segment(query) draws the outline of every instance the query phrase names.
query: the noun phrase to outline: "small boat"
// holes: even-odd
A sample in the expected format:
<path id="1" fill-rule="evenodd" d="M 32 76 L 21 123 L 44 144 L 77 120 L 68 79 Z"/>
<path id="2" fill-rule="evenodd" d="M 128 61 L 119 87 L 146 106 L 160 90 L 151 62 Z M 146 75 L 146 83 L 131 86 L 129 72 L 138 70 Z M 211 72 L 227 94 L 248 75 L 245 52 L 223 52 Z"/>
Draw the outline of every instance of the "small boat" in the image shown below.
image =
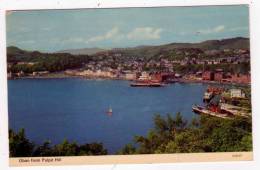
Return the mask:
<path id="1" fill-rule="evenodd" d="M 111 107 L 110 107 L 107 112 L 108 115 L 111 116 L 112 116 L 112 112 L 113 112 Z"/>

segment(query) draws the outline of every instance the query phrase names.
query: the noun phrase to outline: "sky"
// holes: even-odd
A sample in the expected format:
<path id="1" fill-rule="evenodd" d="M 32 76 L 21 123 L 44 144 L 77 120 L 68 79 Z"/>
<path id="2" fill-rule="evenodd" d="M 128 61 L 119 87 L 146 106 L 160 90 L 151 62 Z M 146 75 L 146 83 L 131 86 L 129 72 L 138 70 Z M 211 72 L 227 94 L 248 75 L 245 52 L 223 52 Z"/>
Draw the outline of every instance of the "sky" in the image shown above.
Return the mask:
<path id="1" fill-rule="evenodd" d="M 158 45 L 176 42 L 199 42 L 214 39 L 220 39 L 236 37 L 249 37 L 249 10 L 247 5 L 237 5 L 235 6 L 215 6 L 193 7 L 168 7 L 146 8 L 129 8 L 107 9 L 48 10 L 22 11 L 8 11 L 6 14 L 7 46 L 15 46 L 27 50 L 37 50 L 43 52 L 53 52 L 66 49 L 93 48 L 93 47 L 109 49 L 116 48 L 133 47 L 143 45 Z"/>

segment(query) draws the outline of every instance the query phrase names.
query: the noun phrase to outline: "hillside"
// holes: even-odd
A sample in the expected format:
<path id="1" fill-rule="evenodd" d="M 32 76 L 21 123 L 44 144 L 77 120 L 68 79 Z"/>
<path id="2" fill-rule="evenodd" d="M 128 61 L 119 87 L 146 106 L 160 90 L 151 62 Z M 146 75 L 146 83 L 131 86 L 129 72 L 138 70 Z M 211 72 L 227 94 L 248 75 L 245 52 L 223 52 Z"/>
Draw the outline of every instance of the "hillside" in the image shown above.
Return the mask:
<path id="1" fill-rule="evenodd" d="M 102 52 L 107 50 L 99 48 L 84 48 L 82 49 L 71 49 L 58 51 L 55 53 L 69 53 L 73 55 L 86 55 L 84 54 L 90 55 L 94 54 L 98 52 Z"/>
<path id="2" fill-rule="evenodd" d="M 247 38 L 238 37 L 236 38 L 227 39 L 219 40 L 211 40 L 205 41 L 198 43 L 173 43 L 164 45 L 154 46 L 145 46 L 130 48 L 118 49 L 114 49 L 114 51 L 120 52 L 126 55 L 127 56 L 138 56 L 151 57 L 162 54 L 168 53 L 174 50 L 178 49 L 182 49 L 189 50 L 189 49 L 200 50 L 204 51 L 211 50 L 235 49 L 249 49 L 249 39 Z"/>
<path id="3" fill-rule="evenodd" d="M 14 46 L 10 46 L 8 47 L 7 48 L 7 54 L 10 55 L 24 54 L 26 51 Z"/>
<path id="4" fill-rule="evenodd" d="M 63 53 L 67 51 L 56 53 L 44 53 L 37 51 L 26 51 L 13 46 L 7 48 L 7 61 L 9 65 L 8 72 L 17 73 L 22 70 L 25 73 L 31 73 L 37 71 L 42 71 L 57 72 L 69 69 L 78 69 L 86 66 L 86 63 L 93 63 L 88 67 L 95 68 L 108 68 L 116 69 L 119 67 L 123 66 L 122 70 L 138 69 L 155 71 L 162 68 L 169 69 L 168 66 L 162 65 L 160 63 L 160 67 L 155 67 L 154 62 L 166 60 L 171 61 L 178 61 L 187 62 L 192 59 L 204 60 L 228 57 L 232 56 L 236 59 L 241 57 L 242 65 L 237 64 L 233 67 L 229 67 L 229 65 L 223 65 L 223 67 L 227 72 L 234 71 L 241 73 L 249 72 L 250 68 L 250 64 L 247 62 L 251 52 L 247 50 L 235 50 L 238 49 L 249 49 L 249 39 L 245 38 L 231 38 L 233 39 L 215 40 L 211 40 L 198 43 L 174 43 L 156 46 L 139 46 L 132 48 L 119 48 L 108 50 L 104 53 L 98 53 L 90 55 L 73 55 L 69 53 Z M 185 73 L 191 70 L 196 71 L 201 70 L 200 66 L 195 64 L 174 68 L 181 73 Z M 143 66 L 135 66 L 136 61 Z M 235 49 L 233 50 L 227 50 L 223 51 L 223 49 Z M 148 66 L 149 62 L 153 63 L 149 66 Z"/>
<path id="5" fill-rule="evenodd" d="M 249 49 L 249 38 L 237 37 L 235 38 L 226 39 L 218 40 L 209 40 L 198 43 L 173 43 L 155 46 L 148 46 L 146 45 L 128 48 L 115 48 L 111 50 L 106 50 L 98 48 L 86 48 L 82 49 L 64 50 L 59 52 L 74 54 L 85 54 L 92 55 L 98 52 L 106 51 L 115 52 L 119 52 L 123 54 L 126 56 L 147 57 L 151 57 L 156 56 L 161 54 L 165 54 L 169 53 L 174 50 L 179 49 L 195 49 L 204 51 L 211 50 L 235 49 Z"/>
<path id="6" fill-rule="evenodd" d="M 225 39 L 219 40 L 211 40 L 205 41 L 198 43 L 174 43 L 162 45 L 154 46 L 141 46 L 129 48 L 115 48 L 111 50 L 107 50 L 99 48 L 90 48 L 76 49 L 66 50 L 55 52 L 56 53 L 67 53 L 75 55 L 92 55 L 98 52 L 106 51 L 115 52 L 119 52 L 125 55 L 126 56 L 147 57 L 151 57 L 164 53 L 168 53 L 176 49 L 183 49 L 187 50 L 192 49 L 205 51 L 208 50 L 213 50 L 234 49 L 249 49 L 249 39 L 247 38 L 238 37 L 236 38 Z M 10 55 L 16 55 L 20 56 L 25 54 L 32 53 L 32 52 L 25 51 L 13 46 L 11 46 L 7 48 L 7 54 Z"/>

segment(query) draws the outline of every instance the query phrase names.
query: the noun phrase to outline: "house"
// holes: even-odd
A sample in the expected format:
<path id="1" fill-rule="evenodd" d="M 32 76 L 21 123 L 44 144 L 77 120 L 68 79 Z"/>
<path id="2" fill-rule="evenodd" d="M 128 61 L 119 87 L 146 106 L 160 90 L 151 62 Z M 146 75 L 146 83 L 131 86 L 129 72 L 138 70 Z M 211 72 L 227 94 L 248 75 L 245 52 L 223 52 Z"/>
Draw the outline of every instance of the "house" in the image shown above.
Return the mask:
<path id="1" fill-rule="evenodd" d="M 209 60 L 208 60 L 205 62 L 209 65 L 215 64 L 212 62 L 214 61 Z"/>
<path id="2" fill-rule="evenodd" d="M 250 75 L 251 74 L 244 74 L 246 75 L 240 74 L 234 74 L 236 75 L 231 75 L 231 82 L 237 83 L 248 84 L 251 82 Z"/>
<path id="3" fill-rule="evenodd" d="M 32 66 L 38 63 L 39 62 L 18 62 L 17 65 L 28 65 Z"/>
<path id="4" fill-rule="evenodd" d="M 180 65 L 183 66 L 188 65 L 188 61 L 182 60 L 184 61 L 181 61 Z"/>
<path id="5" fill-rule="evenodd" d="M 13 78 L 13 73 L 12 72 L 8 72 L 7 76 L 9 80 L 10 79 Z"/>
<path id="6" fill-rule="evenodd" d="M 231 98 L 245 98 L 245 93 L 240 89 L 230 89 L 230 94 Z"/>
<path id="7" fill-rule="evenodd" d="M 208 80 L 213 81 L 214 79 L 214 73 L 210 71 L 206 71 L 202 73 L 202 79 L 204 80 Z"/>
<path id="8" fill-rule="evenodd" d="M 162 77 L 164 76 L 160 73 L 156 73 L 151 75 L 151 80 L 158 82 L 162 82 L 163 81 Z"/>
<path id="9" fill-rule="evenodd" d="M 196 61 L 196 64 L 200 64 L 201 65 L 205 64 L 205 61 L 201 61 L 200 60 Z"/>
<path id="10" fill-rule="evenodd" d="M 137 74 L 129 71 L 130 72 L 125 72 L 125 79 L 130 80 L 135 80 L 137 78 Z"/>
<path id="11" fill-rule="evenodd" d="M 33 72 L 32 75 L 35 76 L 41 76 L 49 74 L 49 71 L 40 71 L 38 72 Z"/>
<path id="12" fill-rule="evenodd" d="M 143 81 L 151 79 L 150 78 L 149 73 L 145 72 L 142 72 L 140 78 L 139 76 L 139 80 Z"/>
<path id="13" fill-rule="evenodd" d="M 183 76 L 181 74 L 175 73 L 174 76 L 176 78 L 181 78 Z"/>
<path id="14" fill-rule="evenodd" d="M 222 81 L 223 77 L 224 79 L 224 74 L 223 69 L 217 69 L 215 70 L 214 79 L 216 81 L 220 81 L 218 82 Z"/>
<path id="15" fill-rule="evenodd" d="M 198 71 L 195 73 L 197 77 L 201 77 L 203 72 L 202 71 Z"/>
<path id="16" fill-rule="evenodd" d="M 223 72 L 218 72 L 214 74 L 214 80 L 216 81 L 220 81 L 218 82 L 222 81 L 223 77 L 224 79 L 224 75 Z"/>
<path id="17" fill-rule="evenodd" d="M 18 75 L 16 76 L 21 77 L 25 75 L 25 74 L 22 70 L 16 74 Z"/>
<path id="18" fill-rule="evenodd" d="M 220 64 L 220 61 L 219 60 L 216 60 L 212 61 L 214 65 Z"/>

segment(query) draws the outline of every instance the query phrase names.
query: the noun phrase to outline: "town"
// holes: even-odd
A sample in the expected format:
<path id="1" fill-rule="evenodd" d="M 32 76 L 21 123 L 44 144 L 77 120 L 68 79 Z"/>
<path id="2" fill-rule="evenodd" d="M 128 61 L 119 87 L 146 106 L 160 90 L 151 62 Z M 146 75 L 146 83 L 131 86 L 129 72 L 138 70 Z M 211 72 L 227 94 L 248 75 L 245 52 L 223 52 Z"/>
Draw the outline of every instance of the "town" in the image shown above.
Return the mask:
<path id="1" fill-rule="evenodd" d="M 130 55 L 123 50 L 116 50 L 118 49 L 103 52 L 99 52 L 90 56 L 78 56 L 81 57 L 89 58 L 75 67 L 65 67 L 62 69 L 51 69 L 42 66 L 46 61 L 14 61 L 8 62 L 8 78 L 31 78 L 52 77 L 51 74 L 55 77 L 67 77 L 74 76 L 88 78 L 116 79 L 129 80 L 144 83 L 150 85 L 155 82 L 155 86 L 159 86 L 164 83 L 181 82 L 195 82 L 220 83 L 246 85 L 250 85 L 250 52 L 246 49 L 235 49 L 213 50 L 209 50 L 203 51 L 199 49 L 190 48 L 188 49 L 175 49 L 171 51 L 163 52 L 152 57 L 140 56 L 139 57 Z M 60 68 L 57 64 L 53 67 Z M 65 54 L 57 54 L 61 56 Z M 62 61 L 57 61 L 58 64 Z M 38 69 L 40 64 L 41 65 L 40 69 Z M 33 51 L 30 55 L 33 55 Z"/>
<path id="2" fill-rule="evenodd" d="M 212 85 L 208 87 L 202 99 L 206 102 L 205 106 L 193 105 L 192 108 L 193 112 L 223 118 L 231 118 L 235 116 L 245 117 L 247 118 L 251 116 L 250 88 L 250 50 L 241 48 L 237 49 L 207 50 L 203 50 L 196 48 L 180 48 L 168 50 L 159 50 L 160 52 L 149 56 L 145 52 L 142 56 L 140 51 L 129 51 L 129 49 L 115 49 L 106 51 L 98 52 L 92 55 L 74 55 L 62 53 L 47 54 L 43 54 L 39 52 L 28 52 L 15 49 L 16 53 L 8 56 L 8 79 L 25 78 L 55 78 L 78 77 L 89 79 L 101 79 L 124 80 L 130 81 L 129 86 L 134 87 L 164 87 L 166 84 L 179 82 L 180 83 L 206 83 Z M 228 88 L 223 87 L 223 85 L 236 85 Z"/>

